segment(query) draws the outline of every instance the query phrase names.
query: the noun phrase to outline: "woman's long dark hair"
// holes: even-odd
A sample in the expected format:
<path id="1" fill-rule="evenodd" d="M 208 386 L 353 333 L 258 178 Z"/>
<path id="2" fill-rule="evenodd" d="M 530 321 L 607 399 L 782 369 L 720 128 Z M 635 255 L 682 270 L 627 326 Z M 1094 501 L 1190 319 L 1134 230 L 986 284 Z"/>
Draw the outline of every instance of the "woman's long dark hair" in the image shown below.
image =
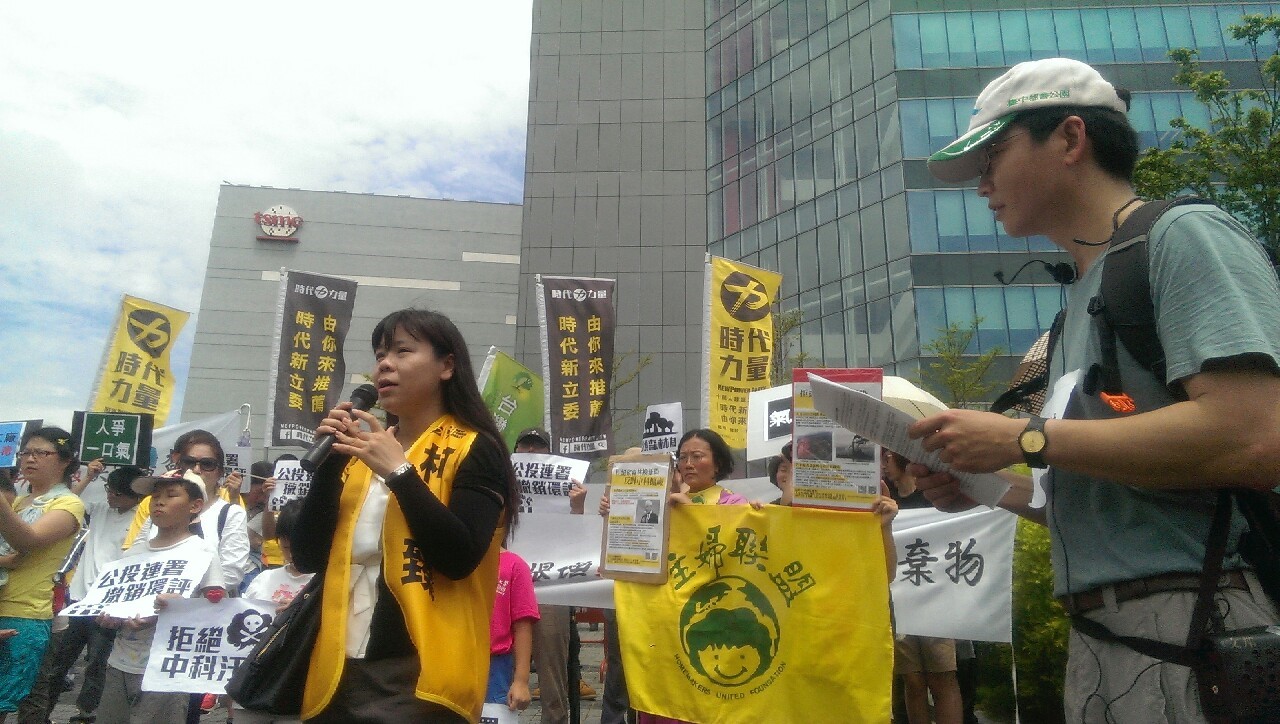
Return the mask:
<path id="1" fill-rule="evenodd" d="M 468 348 L 462 335 L 454 323 L 443 314 L 429 310 L 409 308 L 391 313 L 378 323 L 372 333 L 372 346 L 374 350 L 390 348 L 396 329 L 402 329 L 416 340 L 430 344 L 438 358 L 454 357 L 453 376 L 441 382 L 441 393 L 444 409 L 468 427 L 490 439 L 501 452 L 507 491 L 505 509 L 508 532 L 515 527 L 518 515 L 520 491 L 501 432 L 480 395 Z"/>

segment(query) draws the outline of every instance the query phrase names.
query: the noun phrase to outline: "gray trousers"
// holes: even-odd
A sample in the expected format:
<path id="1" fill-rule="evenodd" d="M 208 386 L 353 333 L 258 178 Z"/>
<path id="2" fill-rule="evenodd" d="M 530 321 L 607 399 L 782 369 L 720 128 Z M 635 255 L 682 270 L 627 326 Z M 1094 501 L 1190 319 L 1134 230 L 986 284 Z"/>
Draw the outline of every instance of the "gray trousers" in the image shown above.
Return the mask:
<path id="1" fill-rule="evenodd" d="M 1152 659 L 1122 645 L 1097 640 L 1071 630 L 1064 691 L 1065 721 L 1086 723 L 1139 722 L 1146 724 L 1203 724 L 1206 720 L 1201 710 L 1196 682 L 1189 668 Z M 1197 596 L 1195 590 L 1154 594 L 1118 604 L 1104 593 L 1108 603 L 1083 615 L 1106 626 L 1115 634 L 1148 638 L 1185 645 Z M 1223 620 L 1226 631 L 1280 622 L 1280 615 L 1266 596 L 1252 572 L 1245 573 L 1251 590 L 1223 589 L 1215 596 L 1218 612 L 1225 612 Z"/>
<path id="2" fill-rule="evenodd" d="M 569 720 L 569 685 L 577 686 L 578 681 L 568 682 L 568 666 L 570 639 L 571 608 L 567 606 L 551 605 L 539 605 L 540 620 L 534 624 L 534 659 L 537 669 L 539 694 L 542 711 L 541 724 L 567 724 Z"/>
<path id="3" fill-rule="evenodd" d="M 157 724 L 161 722 L 182 722 L 186 717 L 188 694 L 147 692 L 141 690 L 142 674 L 128 674 L 109 665 L 105 674 L 102 698 L 96 713 L 97 721 L 119 724 Z"/>

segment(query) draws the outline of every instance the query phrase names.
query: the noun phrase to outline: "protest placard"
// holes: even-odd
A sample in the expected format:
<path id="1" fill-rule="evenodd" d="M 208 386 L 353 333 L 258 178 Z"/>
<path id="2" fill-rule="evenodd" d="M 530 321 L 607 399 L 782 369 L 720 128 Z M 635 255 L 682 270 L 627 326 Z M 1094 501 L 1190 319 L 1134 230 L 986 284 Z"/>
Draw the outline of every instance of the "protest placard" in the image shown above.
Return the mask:
<path id="1" fill-rule="evenodd" d="M 667 500 L 671 468 L 671 456 L 638 454 L 616 457 L 610 464 L 609 512 L 604 535 L 602 575 L 612 578 L 656 583 L 665 579 L 664 555 L 666 542 Z"/>
<path id="2" fill-rule="evenodd" d="M 266 633 L 275 615 L 276 605 L 272 602 L 229 597 L 215 604 L 203 599 L 172 600 L 159 615 L 142 685 L 144 691 L 224 694 L 226 682 Z"/>
<path id="3" fill-rule="evenodd" d="M 683 436 L 683 412 L 681 402 L 648 405 L 641 435 L 641 451 L 647 453 L 676 453 L 679 439 Z"/>
<path id="4" fill-rule="evenodd" d="M 572 488 L 572 480 L 584 482 L 590 462 L 553 455 L 532 453 L 512 453 L 511 458 L 514 471 L 522 491 L 521 513 L 570 513 L 569 494 Z"/>
<path id="5" fill-rule="evenodd" d="M 793 369 L 793 459 L 794 505 L 843 509 L 869 510 L 879 496 L 881 475 L 879 460 L 879 449 L 872 441 L 852 430 L 847 429 L 815 407 L 807 369 Z M 880 398 L 883 370 L 875 369 L 820 369 L 823 379 Z"/>
<path id="6" fill-rule="evenodd" d="M 192 546 L 184 545 L 167 550 L 148 551 L 139 555 L 130 555 L 106 565 L 83 599 L 63 609 L 60 615 L 71 616 L 95 616 L 103 614 L 118 618 L 155 616 L 154 599 L 158 594 L 174 594 L 185 597 L 192 593 L 209 568 L 213 553 L 207 546 Z"/>
<path id="7" fill-rule="evenodd" d="M 519 720 L 519 713 L 510 710 L 506 704 L 489 703 L 485 703 L 482 709 L 482 713 L 480 719 L 480 724 L 518 724 Z"/>
<path id="8" fill-rule="evenodd" d="M 302 469 L 299 460 L 281 460 L 276 463 L 273 473 L 276 483 L 269 500 L 269 510 L 278 512 L 288 501 L 303 498 L 308 494 L 312 483 L 312 474 Z"/>

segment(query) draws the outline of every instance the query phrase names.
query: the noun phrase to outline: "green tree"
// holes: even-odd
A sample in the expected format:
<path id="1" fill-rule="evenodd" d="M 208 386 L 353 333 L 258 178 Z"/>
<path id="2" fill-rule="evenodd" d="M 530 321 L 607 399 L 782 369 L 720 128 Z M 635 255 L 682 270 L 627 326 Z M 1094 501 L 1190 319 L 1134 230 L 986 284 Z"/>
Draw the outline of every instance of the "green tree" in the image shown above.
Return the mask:
<path id="1" fill-rule="evenodd" d="M 1049 552 L 1049 536 L 1047 527 L 1019 518 L 1014 549 L 1012 606 L 1013 620 L 1013 644 L 982 644 L 979 651 L 979 675 L 978 708 L 985 713 L 1006 721 L 1012 721 L 1015 703 L 1012 680 L 1009 674 L 1015 662 L 1017 667 L 1017 703 L 1021 721 L 1055 724 L 1064 721 L 1062 702 L 1069 624 L 1066 614 L 1052 596 L 1053 580 Z"/>
<path id="2" fill-rule="evenodd" d="M 966 354 L 982 320 L 980 316 L 965 327 L 956 322 L 939 331 L 940 335 L 936 339 L 922 346 L 922 356 L 939 358 L 920 371 L 920 383 L 953 408 L 964 408 L 971 407 L 980 402 L 996 387 L 998 383 L 986 381 L 987 375 L 997 357 L 1003 353 L 1003 348 L 996 347 L 978 355 Z"/>
<path id="3" fill-rule="evenodd" d="M 1227 28 L 1233 37 L 1247 43 L 1257 67 L 1257 88 L 1235 89 L 1222 70 L 1205 71 L 1195 49 L 1177 48 L 1168 53 L 1179 69 L 1172 80 L 1193 92 L 1196 99 L 1208 109 L 1209 128 L 1198 128 L 1180 116 L 1169 123 L 1180 134 L 1166 149 L 1151 148 L 1141 156 L 1135 174 L 1136 191 L 1149 198 L 1169 198 L 1187 189 L 1220 205 L 1247 225 L 1276 259 L 1280 246 L 1280 137 L 1276 136 L 1280 118 L 1280 52 L 1261 57 L 1258 44 L 1267 35 L 1280 44 L 1280 16 L 1244 15 L 1241 23 Z"/>
<path id="4" fill-rule="evenodd" d="M 774 301 L 771 317 L 773 328 L 773 347 L 771 365 L 770 380 L 772 387 L 791 383 L 791 371 L 794 366 L 802 366 L 805 355 L 801 352 L 799 363 L 790 355 L 796 341 L 795 336 L 802 323 L 802 312 L 798 309 L 783 312 L 779 303 Z"/>

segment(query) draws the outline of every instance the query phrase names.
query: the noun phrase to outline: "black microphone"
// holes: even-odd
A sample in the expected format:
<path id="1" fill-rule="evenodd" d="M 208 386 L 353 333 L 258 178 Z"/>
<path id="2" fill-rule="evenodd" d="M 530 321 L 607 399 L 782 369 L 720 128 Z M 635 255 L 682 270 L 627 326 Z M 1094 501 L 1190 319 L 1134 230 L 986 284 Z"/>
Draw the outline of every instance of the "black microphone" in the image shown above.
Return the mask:
<path id="1" fill-rule="evenodd" d="M 309 473 L 314 473 L 328 456 L 335 441 L 335 435 L 330 433 L 316 437 L 311 448 L 299 462 L 301 468 Z M 376 388 L 371 384 L 364 384 L 352 391 L 350 398 L 353 410 L 359 410 L 368 411 L 375 403 L 378 397 Z"/>

